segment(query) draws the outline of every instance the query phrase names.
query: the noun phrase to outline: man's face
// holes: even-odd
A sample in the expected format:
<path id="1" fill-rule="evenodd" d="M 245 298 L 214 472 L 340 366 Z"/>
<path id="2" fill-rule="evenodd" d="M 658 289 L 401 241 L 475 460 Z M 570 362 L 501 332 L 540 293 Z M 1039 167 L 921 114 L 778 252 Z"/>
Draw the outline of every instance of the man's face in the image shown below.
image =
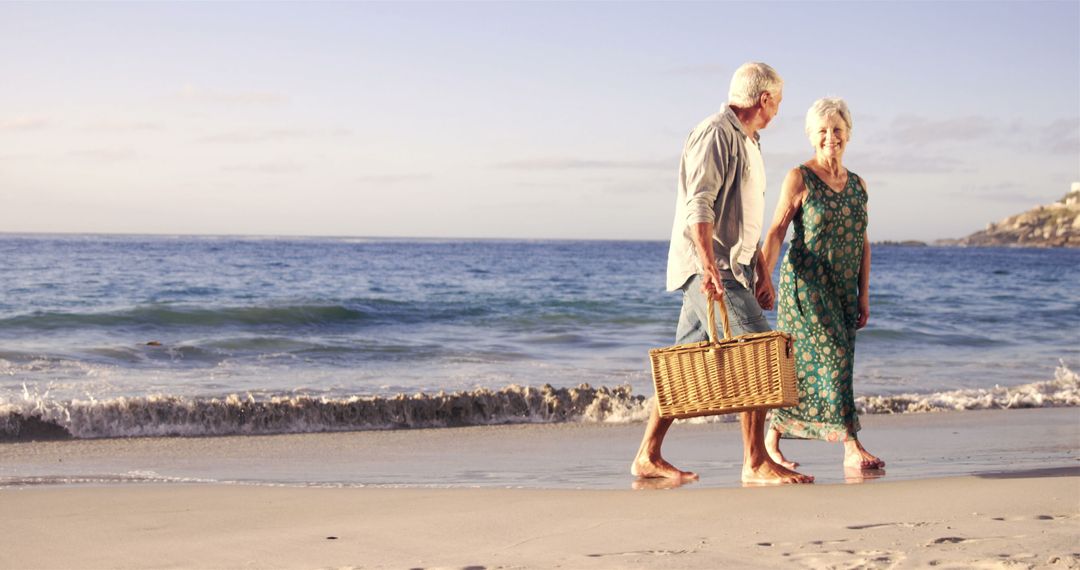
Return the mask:
<path id="1" fill-rule="evenodd" d="M 762 128 L 765 128 L 778 113 L 780 105 L 782 101 L 783 95 L 782 90 L 774 96 L 768 92 L 762 93 L 762 105 L 764 121 Z"/>

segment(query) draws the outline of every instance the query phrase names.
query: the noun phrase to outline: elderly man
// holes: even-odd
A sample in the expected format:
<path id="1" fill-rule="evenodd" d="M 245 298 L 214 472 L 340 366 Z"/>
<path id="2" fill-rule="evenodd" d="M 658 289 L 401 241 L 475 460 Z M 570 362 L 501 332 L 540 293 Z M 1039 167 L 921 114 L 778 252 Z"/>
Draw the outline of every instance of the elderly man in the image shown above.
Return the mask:
<path id="1" fill-rule="evenodd" d="M 683 292 L 683 304 L 676 334 L 676 344 L 707 340 L 707 303 L 724 294 L 733 335 L 771 331 L 761 309 L 772 307 L 770 276 L 758 251 L 764 215 L 765 172 L 758 142 L 758 131 L 765 128 L 777 113 L 782 99 L 783 81 L 773 68 L 763 63 L 746 63 L 737 69 L 730 83 L 729 100 L 724 109 L 700 123 L 687 138 L 682 155 L 675 217 L 668 257 L 667 290 Z M 765 410 L 741 413 L 744 458 L 741 479 L 746 483 L 805 483 L 813 480 L 772 461 L 764 445 Z M 661 452 L 662 441 L 673 420 L 660 418 L 654 405 L 640 448 L 630 470 L 635 477 L 696 480 L 697 474 L 680 470 L 663 459 Z M 761 295 L 755 296 L 756 282 L 762 283 Z"/>

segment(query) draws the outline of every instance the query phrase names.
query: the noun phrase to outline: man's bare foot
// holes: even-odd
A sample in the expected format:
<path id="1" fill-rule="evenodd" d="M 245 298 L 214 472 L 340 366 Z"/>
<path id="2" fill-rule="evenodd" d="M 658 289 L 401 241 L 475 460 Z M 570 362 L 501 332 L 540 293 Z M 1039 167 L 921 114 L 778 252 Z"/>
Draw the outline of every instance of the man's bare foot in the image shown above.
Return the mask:
<path id="1" fill-rule="evenodd" d="M 646 456 L 639 456 L 634 462 L 631 467 L 631 474 L 640 478 L 662 478 L 694 480 L 698 479 L 698 475 L 692 472 L 679 470 L 662 458 L 651 459 Z"/>
<path id="2" fill-rule="evenodd" d="M 766 450 L 772 461 L 789 470 L 795 470 L 799 465 L 799 463 L 787 460 L 779 448 L 780 433 L 770 427 L 766 432 L 765 437 L 765 444 Z"/>
<path id="3" fill-rule="evenodd" d="M 742 472 L 742 483 L 749 485 L 770 485 L 811 483 L 815 480 L 813 476 L 802 474 L 778 464 L 769 459 L 756 466 L 744 464 Z"/>
<path id="4" fill-rule="evenodd" d="M 872 469 L 881 469 L 885 466 L 885 462 L 879 458 L 869 453 L 858 440 L 853 440 L 845 442 L 845 458 L 843 464 L 845 468 Z"/>

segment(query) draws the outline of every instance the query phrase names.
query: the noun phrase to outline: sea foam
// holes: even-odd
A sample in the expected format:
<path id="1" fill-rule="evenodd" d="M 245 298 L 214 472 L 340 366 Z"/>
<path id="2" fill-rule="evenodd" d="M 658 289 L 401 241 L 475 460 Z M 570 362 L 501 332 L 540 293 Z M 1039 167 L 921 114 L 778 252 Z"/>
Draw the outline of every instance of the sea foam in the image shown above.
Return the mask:
<path id="1" fill-rule="evenodd" d="M 938 411 L 1080 406 L 1080 375 L 1068 368 L 1064 361 L 1060 361 L 1053 380 L 1009 387 L 997 386 L 991 389 L 966 389 L 927 394 L 910 394 L 860 397 L 856 399 L 856 405 L 860 413 L 904 413 Z"/>
<path id="2" fill-rule="evenodd" d="M 496 391 L 484 389 L 466 392 L 368 397 L 335 398 L 304 396 L 284 396 L 258 400 L 251 395 L 204 399 L 163 395 L 105 400 L 58 402 L 35 398 L 24 392 L 24 401 L 18 404 L 0 404 L 0 440 L 20 440 L 74 437 L 78 438 L 158 436 L 242 435 L 336 431 L 448 427 L 521 423 L 599 422 L 626 422 L 645 419 L 647 412 L 645 396 L 633 395 L 629 386 L 594 388 L 584 384 L 574 388 L 511 386 Z"/>
<path id="3" fill-rule="evenodd" d="M 381 430 L 531 423 L 627 423 L 643 421 L 648 417 L 650 399 L 632 393 L 630 386 L 596 388 L 583 384 L 574 388 L 537 387 L 512 385 L 498 390 L 481 389 L 451 393 L 335 398 L 298 395 L 256 399 L 253 395 L 232 395 L 222 398 L 196 398 L 162 395 L 95 400 L 56 401 L 24 391 L 21 402 L 0 402 L 0 441 L 78 438 L 245 435 L 339 431 Z M 856 401 L 860 413 L 913 413 L 938 411 L 1080 406 L 1080 376 L 1061 362 L 1052 380 L 1009 387 L 959 390 L 927 394 L 909 394 L 859 397 Z M 735 415 L 697 419 L 692 421 L 732 421 Z"/>

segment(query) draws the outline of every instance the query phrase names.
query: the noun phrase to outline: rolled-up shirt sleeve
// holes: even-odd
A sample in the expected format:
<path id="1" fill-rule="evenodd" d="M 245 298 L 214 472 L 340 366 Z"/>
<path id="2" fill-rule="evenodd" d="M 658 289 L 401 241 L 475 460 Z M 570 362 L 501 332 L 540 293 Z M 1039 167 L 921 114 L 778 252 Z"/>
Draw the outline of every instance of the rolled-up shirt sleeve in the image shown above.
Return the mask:
<path id="1" fill-rule="evenodd" d="M 686 211 L 688 224 L 703 223 L 715 223 L 715 215 L 714 204 L 724 178 L 722 170 L 720 143 L 717 130 L 713 128 L 708 128 L 692 134 L 684 152 L 684 167 L 686 190 Z"/>

